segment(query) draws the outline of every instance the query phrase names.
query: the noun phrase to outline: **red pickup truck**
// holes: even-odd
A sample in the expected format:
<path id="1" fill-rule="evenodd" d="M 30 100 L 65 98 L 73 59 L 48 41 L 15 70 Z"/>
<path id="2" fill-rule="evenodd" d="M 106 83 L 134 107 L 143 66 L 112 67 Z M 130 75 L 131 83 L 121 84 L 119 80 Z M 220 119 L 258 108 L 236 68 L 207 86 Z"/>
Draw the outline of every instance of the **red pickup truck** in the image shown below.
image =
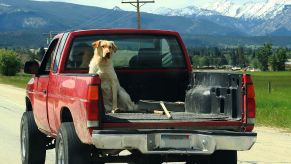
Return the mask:
<path id="1" fill-rule="evenodd" d="M 55 36 L 45 54 L 41 64 L 31 61 L 26 63 L 23 71 L 34 75 L 27 85 L 26 108 L 21 121 L 21 155 L 23 164 L 40 164 L 45 162 L 46 150 L 56 148 L 56 164 L 106 163 L 115 162 L 146 163 L 155 163 L 185 161 L 188 163 L 237 163 L 237 151 L 249 150 L 255 142 L 257 134 L 253 132 L 255 117 L 255 95 L 251 75 L 228 72 L 193 72 L 186 48 L 178 32 L 161 30 L 109 29 L 98 29 L 61 33 Z M 83 55 L 93 55 L 92 42 L 100 40 L 113 40 L 118 47 L 118 51 L 114 54 L 113 62 L 121 86 L 128 92 L 132 99 L 138 106 L 138 110 L 134 112 L 110 113 L 105 112 L 102 96 L 101 81 L 97 74 L 88 74 L 88 60 Z"/>

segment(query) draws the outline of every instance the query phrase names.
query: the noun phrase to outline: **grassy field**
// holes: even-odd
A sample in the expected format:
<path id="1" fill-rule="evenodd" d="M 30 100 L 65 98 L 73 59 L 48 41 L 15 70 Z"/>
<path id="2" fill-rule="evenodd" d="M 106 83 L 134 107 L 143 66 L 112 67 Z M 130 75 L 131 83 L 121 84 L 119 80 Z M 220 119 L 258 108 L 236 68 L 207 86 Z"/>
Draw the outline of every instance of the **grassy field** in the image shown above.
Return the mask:
<path id="1" fill-rule="evenodd" d="M 283 128 L 287 128 L 291 130 L 291 72 L 255 72 L 257 73 L 252 73 L 255 87 L 256 94 L 257 114 L 257 124 L 267 126 L 278 127 Z M 268 84 L 269 80 L 271 83 L 271 93 L 269 93 Z"/>
<path id="2" fill-rule="evenodd" d="M 26 88 L 25 87 L 27 83 L 31 77 L 31 75 L 21 74 L 17 74 L 17 76 L 4 76 L 0 75 L 0 83 L 5 84 L 7 84 L 22 88 Z"/>
<path id="3" fill-rule="evenodd" d="M 256 94 L 257 112 L 257 116 L 256 120 L 258 125 L 269 126 L 274 127 L 287 128 L 291 131 L 291 72 L 255 72 L 257 73 L 252 73 L 255 87 Z M 18 87 L 25 88 L 26 83 L 30 79 L 30 75 L 19 74 L 13 77 L 0 76 L 0 83 L 10 84 Z M 268 86 L 269 80 L 271 83 L 271 93 L 269 93 Z"/>

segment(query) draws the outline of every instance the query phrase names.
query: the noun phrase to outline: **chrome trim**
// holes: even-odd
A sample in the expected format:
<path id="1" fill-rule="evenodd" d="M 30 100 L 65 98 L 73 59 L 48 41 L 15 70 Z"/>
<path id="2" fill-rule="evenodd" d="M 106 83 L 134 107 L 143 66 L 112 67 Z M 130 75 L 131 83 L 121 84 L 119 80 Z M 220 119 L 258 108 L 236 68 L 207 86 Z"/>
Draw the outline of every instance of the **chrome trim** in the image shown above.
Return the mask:
<path id="1" fill-rule="evenodd" d="M 239 136 L 217 135 L 196 134 L 178 133 L 162 133 L 140 134 L 101 134 L 93 132 L 92 137 L 93 143 L 97 149 L 136 149 L 140 150 L 143 154 L 207 154 L 212 154 L 216 150 L 234 150 L 241 151 L 248 150 L 252 147 L 256 140 L 256 136 Z M 187 136 L 189 140 L 186 139 L 182 141 L 177 140 L 173 139 L 171 140 L 163 139 L 163 136 L 179 136 Z"/>
<path id="2" fill-rule="evenodd" d="M 90 128 L 95 127 L 99 127 L 99 121 L 87 121 L 87 127 Z"/>

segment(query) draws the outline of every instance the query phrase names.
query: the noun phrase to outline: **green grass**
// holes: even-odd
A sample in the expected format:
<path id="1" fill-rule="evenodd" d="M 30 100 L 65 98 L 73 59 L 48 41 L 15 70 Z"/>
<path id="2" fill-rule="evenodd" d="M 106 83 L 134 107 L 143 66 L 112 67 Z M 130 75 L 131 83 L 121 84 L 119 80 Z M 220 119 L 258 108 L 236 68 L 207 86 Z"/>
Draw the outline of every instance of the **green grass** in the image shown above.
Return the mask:
<path id="1" fill-rule="evenodd" d="M 291 72 L 257 72 L 255 73 L 250 73 L 253 75 L 253 79 L 255 87 L 256 96 L 257 112 L 256 120 L 258 125 L 277 127 L 284 128 L 291 130 Z M 271 93 L 269 93 L 268 84 L 269 80 L 271 83 Z"/>
<path id="2" fill-rule="evenodd" d="M 21 88 L 25 88 L 27 83 L 31 77 L 31 75 L 23 74 L 17 74 L 17 76 L 6 76 L 0 75 L 0 83 L 3 84 L 7 84 L 15 86 Z"/>

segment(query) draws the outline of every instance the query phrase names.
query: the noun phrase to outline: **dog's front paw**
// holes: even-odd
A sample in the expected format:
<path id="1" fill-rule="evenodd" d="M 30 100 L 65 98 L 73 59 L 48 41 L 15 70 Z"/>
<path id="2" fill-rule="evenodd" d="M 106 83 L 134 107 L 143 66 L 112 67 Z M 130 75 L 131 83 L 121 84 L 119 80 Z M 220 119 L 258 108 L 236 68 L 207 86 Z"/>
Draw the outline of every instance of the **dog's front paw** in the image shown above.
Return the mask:
<path id="1" fill-rule="evenodd" d="M 116 108 L 112 110 L 111 113 L 120 113 L 122 111 L 118 108 Z"/>

